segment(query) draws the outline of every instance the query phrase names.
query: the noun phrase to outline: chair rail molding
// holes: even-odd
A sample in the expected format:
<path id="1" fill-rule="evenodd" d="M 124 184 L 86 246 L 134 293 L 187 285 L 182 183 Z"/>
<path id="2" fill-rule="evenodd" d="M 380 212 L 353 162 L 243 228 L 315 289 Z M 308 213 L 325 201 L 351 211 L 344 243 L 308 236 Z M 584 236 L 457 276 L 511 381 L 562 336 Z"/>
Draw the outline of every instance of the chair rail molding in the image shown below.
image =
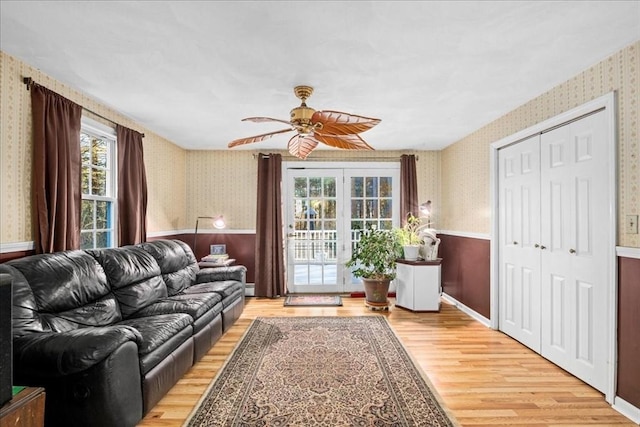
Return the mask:
<path id="1" fill-rule="evenodd" d="M 631 258 L 636 259 L 640 259 L 640 248 L 627 247 L 623 247 L 620 246 L 616 247 L 616 255 L 619 257 Z"/>

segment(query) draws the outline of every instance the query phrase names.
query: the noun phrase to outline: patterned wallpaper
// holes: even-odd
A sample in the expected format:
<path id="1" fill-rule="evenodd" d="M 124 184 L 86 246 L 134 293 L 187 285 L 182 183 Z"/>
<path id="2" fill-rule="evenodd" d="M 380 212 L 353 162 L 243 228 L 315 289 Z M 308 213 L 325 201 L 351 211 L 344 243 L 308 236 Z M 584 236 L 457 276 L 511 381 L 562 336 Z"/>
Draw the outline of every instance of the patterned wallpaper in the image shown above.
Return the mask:
<path id="1" fill-rule="evenodd" d="M 31 168 L 31 118 L 29 93 L 22 82 L 22 76 L 32 76 L 35 81 L 104 116 L 144 133 L 145 159 L 149 192 L 148 229 L 149 233 L 177 231 L 194 228 L 196 216 L 224 214 L 231 230 L 255 230 L 255 203 L 257 163 L 253 156 L 259 151 L 186 151 L 96 101 L 9 55 L 0 51 L 0 167 L 0 200 L 1 204 L 0 243 L 32 241 L 30 202 Z M 432 200 L 435 226 L 439 229 L 485 234 L 490 232 L 489 167 L 489 147 L 491 143 L 614 90 L 618 92 L 619 111 L 618 146 L 619 215 L 622 222 L 626 214 L 640 214 L 640 146 L 638 142 L 640 91 L 640 42 L 636 42 L 602 62 L 482 128 L 442 151 L 406 152 L 419 156 L 417 165 L 419 201 Z M 395 151 L 352 152 L 337 150 L 317 150 L 306 161 L 394 161 L 405 152 Z M 620 233 L 618 245 L 640 248 L 640 237 Z M 284 160 L 296 160 L 283 151 Z"/>
<path id="2" fill-rule="evenodd" d="M 1 217 L 0 222 L 0 244 L 33 241 L 31 226 L 31 194 L 32 128 L 30 95 L 22 81 L 22 77 L 32 77 L 34 81 L 101 115 L 145 134 L 143 139 L 148 187 L 148 228 L 149 232 L 184 228 L 186 224 L 186 185 L 185 178 L 186 152 L 169 141 L 138 125 L 132 120 L 114 111 L 94 100 L 17 59 L 0 51 L 0 192 Z M 97 117 L 92 117 L 108 125 L 112 124 Z"/>
<path id="3" fill-rule="evenodd" d="M 187 156 L 187 216 L 189 220 L 188 228 L 194 228 L 197 216 L 212 216 L 223 214 L 227 222 L 227 228 L 231 230 L 255 230 L 256 210 L 255 202 L 257 189 L 257 160 L 255 156 L 261 151 L 188 151 Z M 413 152 L 387 151 L 356 152 L 332 150 L 315 150 L 305 162 L 321 161 L 325 162 L 338 161 L 361 162 L 371 161 L 399 161 L 400 154 L 414 154 L 418 155 L 417 170 L 419 201 L 432 200 L 433 206 L 437 206 L 440 199 L 439 175 L 440 171 L 440 152 L 431 151 Z M 264 153 L 281 153 L 284 161 L 298 160 L 282 150 L 263 150 Z"/>
<path id="4" fill-rule="evenodd" d="M 640 40 L 629 46 L 571 79 L 534 99 L 443 150 L 441 155 L 443 210 L 441 229 L 484 234 L 490 234 L 490 191 L 489 187 L 490 165 L 490 144 L 499 140 L 613 91 L 618 93 L 618 222 L 623 225 L 626 215 L 640 215 L 640 146 L 639 142 L 640 110 Z M 619 226 L 618 245 L 629 247 L 640 247 L 640 235 L 626 234 Z"/>
<path id="5" fill-rule="evenodd" d="M 256 214 L 255 210 L 257 171 L 257 162 L 250 151 L 238 151 L 199 150 L 187 152 L 187 215 L 188 221 L 187 228 L 194 228 L 197 216 L 215 216 L 220 214 L 224 215 L 228 230 L 254 230 Z"/>

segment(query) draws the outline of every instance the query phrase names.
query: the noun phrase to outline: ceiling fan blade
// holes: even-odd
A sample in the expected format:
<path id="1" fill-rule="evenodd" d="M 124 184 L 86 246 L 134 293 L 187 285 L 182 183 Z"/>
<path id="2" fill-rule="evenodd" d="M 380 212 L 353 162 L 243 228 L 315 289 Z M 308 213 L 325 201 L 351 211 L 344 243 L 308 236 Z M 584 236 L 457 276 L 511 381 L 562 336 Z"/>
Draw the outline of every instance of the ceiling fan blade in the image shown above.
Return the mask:
<path id="1" fill-rule="evenodd" d="M 313 115 L 311 120 L 313 124 L 320 123 L 323 126 L 315 131 L 324 135 L 343 135 L 360 133 L 370 129 L 379 123 L 381 119 L 371 118 L 341 112 L 327 110 L 329 111 L 316 111 Z"/>
<path id="2" fill-rule="evenodd" d="M 240 120 L 243 121 L 248 121 L 260 123 L 267 122 L 279 122 L 291 125 L 289 121 L 278 119 L 266 117 L 250 117 Z"/>
<path id="3" fill-rule="evenodd" d="M 294 129 L 285 129 L 277 131 L 267 133 L 255 136 L 239 139 L 233 141 L 228 144 L 228 148 L 232 148 L 236 146 L 248 144 L 262 141 L 271 137 L 277 134 L 288 132 L 292 131 Z"/>
<path id="4" fill-rule="evenodd" d="M 312 137 L 308 136 L 296 135 L 289 140 L 288 147 L 289 152 L 294 156 L 304 160 L 316 147 L 318 145 L 318 141 Z"/>
<path id="5" fill-rule="evenodd" d="M 319 134 L 316 132 L 314 132 L 314 138 L 323 143 L 330 146 L 342 149 L 357 150 L 374 150 L 374 148 L 367 144 L 360 136 L 356 134 L 342 135 L 339 136 L 335 135 L 329 135 Z"/>

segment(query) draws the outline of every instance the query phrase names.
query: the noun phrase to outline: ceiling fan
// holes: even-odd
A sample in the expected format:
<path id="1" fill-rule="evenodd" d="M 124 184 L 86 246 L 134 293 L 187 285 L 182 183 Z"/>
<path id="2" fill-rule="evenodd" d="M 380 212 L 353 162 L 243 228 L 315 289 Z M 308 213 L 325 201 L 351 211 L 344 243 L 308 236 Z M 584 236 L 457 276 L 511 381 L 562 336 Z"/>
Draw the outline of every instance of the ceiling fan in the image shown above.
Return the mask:
<path id="1" fill-rule="evenodd" d="M 241 121 L 264 122 L 279 122 L 288 124 L 289 128 L 246 138 L 236 139 L 228 144 L 229 148 L 262 141 L 275 135 L 292 131 L 298 132 L 288 141 L 288 151 L 294 156 L 304 160 L 320 143 L 341 149 L 360 150 L 375 150 L 366 143 L 358 134 L 370 129 L 379 123 L 380 119 L 370 118 L 331 110 L 317 111 L 307 106 L 306 101 L 313 92 L 313 88 L 309 86 L 295 86 L 294 91 L 295 95 L 302 101 L 301 106 L 291 109 L 289 121 L 265 117 L 249 117 Z"/>

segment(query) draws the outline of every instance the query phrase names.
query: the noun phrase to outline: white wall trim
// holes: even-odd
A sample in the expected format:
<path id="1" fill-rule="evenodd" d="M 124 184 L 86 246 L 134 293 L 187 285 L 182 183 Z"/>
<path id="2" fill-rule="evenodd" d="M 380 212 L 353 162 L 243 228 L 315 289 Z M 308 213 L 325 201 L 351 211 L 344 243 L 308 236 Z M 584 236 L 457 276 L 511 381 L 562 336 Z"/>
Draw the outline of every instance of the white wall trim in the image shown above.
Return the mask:
<path id="1" fill-rule="evenodd" d="M 485 326 L 490 328 L 490 320 L 485 317 L 474 310 L 470 308 L 458 301 L 454 298 L 445 293 L 441 293 L 441 298 L 445 301 L 453 305 L 461 311 L 468 315 Z"/>
<path id="2" fill-rule="evenodd" d="M 572 109 L 490 144 L 490 192 L 491 222 L 491 235 L 494 242 L 499 241 L 498 188 L 498 150 L 549 129 L 577 119 L 583 116 L 599 110 L 604 109 L 607 116 L 607 135 L 610 139 L 608 168 L 610 177 L 609 199 L 610 221 L 604 225 L 608 230 L 610 237 L 608 248 L 610 263 L 609 279 L 611 284 L 609 292 L 608 317 L 608 334 L 611 342 L 607 343 L 608 351 L 608 382 L 605 393 L 606 401 L 612 404 L 615 396 L 617 366 L 616 362 L 617 336 L 617 263 L 615 242 L 617 237 L 617 172 L 617 134 L 616 93 L 611 92 Z M 499 270 L 499 245 L 491 245 L 491 251 L 490 282 L 492 326 L 499 330 Z"/>
<path id="3" fill-rule="evenodd" d="M 0 253 L 7 253 L 34 250 L 35 246 L 34 241 L 30 241 L 26 242 L 0 243 Z M 224 230 L 216 229 L 199 229 L 197 234 L 256 234 L 256 230 L 246 229 L 247 230 L 223 229 Z M 192 234 L 196 231 L 193 229 L 183 229 L 181 230 L 174 230 L 154 232 L 147 233 L 147 237 L 156 238 L 160 237 L 187 234 Z"/>
<path id="4" fill-rule="evenodd" d="M 208 229 L 198 228 L 198 234 L 254 234 L 257 232 L 254 230 L 218 229 Z M 159 237 L 184 234 L 194 234 L 196 229 L 183 229 L 181 230 L 174 230 L 154 232 L 147 233 L 147 237 L 155 238 Z"/>
<path id="5" fill-rule="evenodd" d="M 640 248 L 627 247 L 623 247 L 620 246 L 616 247 L 616 253 L 618 257 L 623 257 L 627 258 L 640 259 Z"/>
<path id="6" fill-rule="evenodd" d="M 0 244 L 0 253 L 4 253 L 17 252 L 33 250 L 35 249 L 35 245 L 33 241 L 25 242 L 4 243 Z"/>
<path id="7" fill-rule="evenodd" d="M 173 230 L 167 231 L 149 232 L 147 233 L 147 237 L 155 238 L 160 237 L 175 235 L 186 234 L 193 234 L 195 230 L 191 229 L 185 229 L 183 230 Z"/>
<path id="8" fill-rule="evenodd" d="M 630 419 L 635 423 L 640 424 L 640 409 L 631 404 L 627 402 L 623 399 L 617 396 L 616 396 L 613 403 L 612 407 L 623 415 Z"/>
<path id="9" fill-rule="evenodd" d="M 440 230 L 439 229 L 438 234 L 449 235 L 459 237 L 472 238 L 477 239 L 490 240 L 491 236 L 487 234 L 482 233 L 478 233 L 459 231 L 444 230 Z"/>

